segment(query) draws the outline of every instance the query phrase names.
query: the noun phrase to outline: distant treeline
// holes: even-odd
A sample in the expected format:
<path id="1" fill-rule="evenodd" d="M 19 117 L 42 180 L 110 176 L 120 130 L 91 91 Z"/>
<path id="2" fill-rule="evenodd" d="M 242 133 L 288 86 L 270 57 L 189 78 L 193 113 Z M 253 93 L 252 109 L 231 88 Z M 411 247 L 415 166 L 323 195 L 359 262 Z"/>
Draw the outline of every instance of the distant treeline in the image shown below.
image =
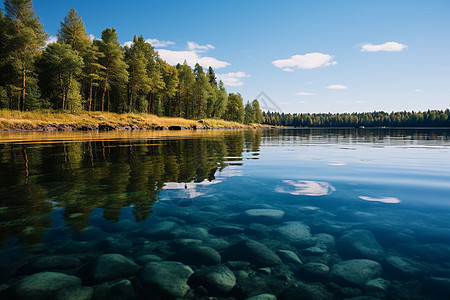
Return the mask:
<path id="1" fill-rule="evenodd" d="M 245 107 L 240 94 L 227 94 L 222 81 L 218 82 L 214 71 L 211 67 L 206 71 L 197 63 L 193 69 L 186 63 L 172 66 L 158 56 L 158 52 L 141 36 L 134 36 L 133 43 L 130 47 L 120 45 L 115 28 L 105 28 L 100 39 L 91 40 L 87 33 L 83 22 L 75 9 L 71 9 L 61 23 L 56 42 L 46 45 L 46 41 L 49 36 L 44 30 L 39 18 L 34 14 L 32 0 L 4 0 L 5 13 L 0 9 L 0 108 L 24 110 L 31 110 L 47 108 L 67 109 L 73 112 L 81 111 L 142 112 L 163 116 L 182 117 L 191 119 L 210 118 L 221 118 L 231 121 L 257 123 L 263 121 L 258 101 L 254 101 Z"/>
<path id="2" fill-rule="evenodd" d="M 450 127 L 450 109 L 443 110 L 430 110 L 422 112 L 407 111 L 386 113 L 382 111 L 378 112 L 358 113 L 338 113 L 334 114 L 328 113 L 316 113 L 312 114 L 306 113 L 302 114 L 298 114 L 271 112 L 263 112 L 264 124 L 279 126 L 310 127 L 380 127 L 384 126 L 389 127 Z"/>

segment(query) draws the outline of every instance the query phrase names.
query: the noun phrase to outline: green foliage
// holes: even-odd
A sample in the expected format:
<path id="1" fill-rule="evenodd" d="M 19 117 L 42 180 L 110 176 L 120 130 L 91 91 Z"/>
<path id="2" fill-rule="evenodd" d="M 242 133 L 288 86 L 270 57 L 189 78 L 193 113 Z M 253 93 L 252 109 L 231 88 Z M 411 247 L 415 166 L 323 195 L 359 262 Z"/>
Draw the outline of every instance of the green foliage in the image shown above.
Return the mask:
<path id="1" fill-rule="evenodd" d="M 242 96 L 238 93 L 239 94 L 230 93 L 228 96 L 228 100 L 225 112 L 223 117 L 225 120 L 238 122 L 241 123 L 244 121 L 244 117 L 245 113 L 244 108 Z"/>
<path id="2" fill-rule="evenodd" d="M 67 99 L 72 83 L 81 73 L 84 65 L 82 57 L 79 56 L 76 51 L 72 50 L 71 46 L 67 44 L 55 43 L 51 43 L 45 50 L 39 63 L 40 71 L 40 83 L 43 93 L 53 102 L 53 106 L 64 109 L 68 107 L 68 103 Z M 60 105 L 56 103 L 56 98 L 60 99 Z"/>
<path id="3" fill-rule="evenodd" d="M 67 109 L 72 111 L 93 110 L 120 112 L 146 112 L 159 115 L 196 119 L 205 118 L 221 118 L 227 114 L 229 120 L 241 122 L 245 119 L 241 96 L 234 95 L 229 104 L 227 92 L 221 80 L 218 84 L 214 69 L 209 66 L 207 72 L 198 63 L 193 70 L 186 62 L 173 67 L 159 57 L 158 53 L 151 44 L 145 41 L 144 37 L 135 35 L 131 46 L 120 47 L 115 27 L 103 30 L 101 40 L 90 41 L 83 20 L 74 8 L 70 9 L 60 25 L 57 35 L 59 41 L 45 46 L 47 35 L 33 10 L 31 0 L 5 0 L 5 15 L 0 9 L 0 108 L 25 109 L 30 110 L 49 107 Z"/>
<path id="4" fill-rule="evenodd" d="M 248 102 L 247 102 L 244 109 L 245 113 L 244 120 L 244 124 L 249 124 L 254 122 L 254 113 L 252 107 L 252 105 Z"/>
<path id="5" fill-rule="evenodd" d="M 287 126 L 304 127 L 308 126 L 319 127 L 384 127 L 450 127 L 450 112 L 447 108 L 445 111 L 439 110 L 430 110 L 422 112 L 393 112 L 389 113 L 385 112 L 360 113 L 324 114 L 291 114 L 263 112 L 264 123 L 279 126 Z"/>
<path id="6" fill-rule="evenodd" d="M 43 29 L 43 25 L 39 22 L 39 17 L 36 17 L 31 0 L 4 0 L 4 6 L 6 13 L 6 18 L 2 22 L 5 29 L 3 38 L 6 43 L 7 55 L 7 62 L 9 74 L 12 96 L 15 96 L 19 90 L 20 100 L 18 104 L 18 108 L 25 109 L 25 101 L 27 85 L 30 78 L 34 77 L 34 61 L 39 56 L 48 36 Z"/>
<path id="7" fill-rule="evenodd" d="M 80 84 L 74 79 L 70 82 L 67 94 L 67 108 L 72 112 L 81 112 L 83 107 L 82 104 L 82 98 L 80 92 Z"/>
<path id="8" fill-rule="evenodd" d="M 256 99 L 252 101 L 253 120 L 254 124 L 255 123 L 261 124 L 263 121 L 263 116 L 262 111 L 260 108 L 260 106 L 258 100 L 256 100 Z"/>
<path id="9" fill-rule="evenodd" d="M 70 45 L 72 49 L 77 51 L 81 54 L 92 44 L 88 36 L 82 19 L 73 7 L 64 18 L 64 22 L 60 22 L 61 27 L 58 31 L 57 36 L 59 41 L 63 42 Z"/>

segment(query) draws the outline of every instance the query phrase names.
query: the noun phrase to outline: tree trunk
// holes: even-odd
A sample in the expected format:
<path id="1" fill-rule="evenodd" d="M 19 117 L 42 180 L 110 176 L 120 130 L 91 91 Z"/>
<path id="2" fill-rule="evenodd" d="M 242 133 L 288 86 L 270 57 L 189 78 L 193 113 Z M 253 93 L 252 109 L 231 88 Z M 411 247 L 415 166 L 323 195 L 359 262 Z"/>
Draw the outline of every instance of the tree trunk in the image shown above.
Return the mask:
<path id="1" fill-rule="evenodd" d="M 22 64 L 22 110 L 25 110 L 25 104 L 26 86 L 26 70 L 25 61 L 23 61 Z"/>
<path id="2" fill-rule="evenodd" d="M 105 81 L 104 89 L 103 90 L 101 102 L 102 112 L 104 111 L 104 101 L 107 88 L 108 80 L 108 74 L 109 76 L 108 72 L 106 72 Z"/>
<path id="3" fill-rule="evenodd" d="M 89 109 L 87 110 L 91 111 L 92 105 L 92 89 L 93 81 L 92 77 L 90 77 L 89 88 Z"/>

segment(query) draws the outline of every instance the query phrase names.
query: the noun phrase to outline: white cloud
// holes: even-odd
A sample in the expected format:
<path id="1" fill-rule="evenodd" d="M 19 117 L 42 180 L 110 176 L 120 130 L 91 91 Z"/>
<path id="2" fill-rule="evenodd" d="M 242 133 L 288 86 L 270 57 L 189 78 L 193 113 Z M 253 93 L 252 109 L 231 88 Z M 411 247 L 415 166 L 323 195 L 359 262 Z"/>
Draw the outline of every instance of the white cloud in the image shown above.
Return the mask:
<path id="1" fill-rule="evenodd" d="M 387 42 L 385 43 L 376 45 L 368 43 L 361 46 L 361 51 L 364 52 L 377 52 L 381 51 L 394 52 L 398 52 L 403 50 L 407 48 L 408 47 L 407 45 L 396 42 Z"/>
<path id="2" fill-rule="evenodd" d="M 124 43 L 122 45 L 124 48 L 126 46 L 131 47 L 134 43 L 132 41 L 128 41 Z"/>
<path id="3" fill-rule="evenodd" d="M 46 40 L 45 45 L 46 46 L 52 43 L 58 42 L 57 41 L 57 37 L 53 36 L 48 36 L 50 37 Z"/>
<path id="4" fill-rule="evenodd" d="M 210 66 L 215 69 L 223 68 L 231 64 L 230 63 L 223 61 L 218 60 L 212 57 L 204 57 L 200 56 L 197 52 L 193 51 L 176 51 L 164 49 L 158 49 L 159 54 L 161 58 L 171 65 L 175 65 L 179 63 L 182 64 L 186 60 L 189 66 L 194 67 L 197 62 L 202 66 L 206 68 Z"/>
<path id="5" fill-rule="evenodd" d="M 304 69 L 312 69 L 316 68 L 329 66 L 337 64 L 337 62 L 333 60 L 333 56 L 328 54 L 316 53 L 309 53 L 302 55 L 294 55 L 287 59 L 282 59 L 273 61 L 272 63 L 275 67 L 283 69 L 285 71 L 290 72 L 294 70 L 291 68 Z"/>
<path id="6" fill-rule="evenodd" d="M 283 186 L 278 185 L 275 189 L 276 192 L 283 193 L 287 193 L 293 195 L 321 196 L 330 194 L 336 190 L 332 185 L 327 182 L 312 181 L 304 180 L 296 180 L 298 181 L 290 180 L 282 180 L 287 185 Z"/>
<path id="7" fill-rule="evenodd" d="M 150 39 L 152 38 L 144 40 L 146 41 L 146 42 L 151 44 L 152 46 L 156 48 L 161 47 L 167 47 L 167 46 L 175 44 L 175 42 L 171 41 L 161 41 L 157 39 Z"/>
<path id="8" fill-rule="evenodd" d="M 204 45 L 200 45 L 194 42 L 190 41 L 188 41 L 187 44 L 189 50 L 198 51 L 198 52 L 202 52 L 212 49 L 216 48 L 214 46 L 210 44 Z"/>
<path id="9" fill-rule="evenodd" d="M 347 86 L 338 84 L 333 84 L 335 85 L 330 85 L 326 87 L 329 89 L 340 90 L 344 90 L 348 88 Z"/>
<path id="10" fill-rule="evenodd" d="M 359 196 L 360 199 L 367 201 L 379 202 L 393 204 L 402 202 L 397 198 L 393 197 L 388 197 L 374 198 L 366 196 Z"/>
<path id="11" fill-rule="evenodd" d="M 415 90 L 414 91 L 414 92 L 419 93 L 423 92 L 425 91 L 421 89 L 417 89 Z"/>
<path id="12" fill-rule="evenodd" d="M 242 80 L 242 78 L 249 77 L 251 76 L 241 71 L 238 72 L 233 72 L 222 74 L 217 74 L 217 77 L 218 79 L 223 81 L 224 85 L 231 86 L 241 86 L 245 83 Z"/>
<path id="13" fill-rule="evenodd" d="M 316 95 L 315 93 L 305 92 L 300 92 L 296 93 L 296 95 L 303 96 L 309 96 Z"/>
<path id="14" fill-rule="evenodd" d="M 93 34 L 89 34 L 89 38 L 92 42 L 93 41 L 97 39 Z"/>

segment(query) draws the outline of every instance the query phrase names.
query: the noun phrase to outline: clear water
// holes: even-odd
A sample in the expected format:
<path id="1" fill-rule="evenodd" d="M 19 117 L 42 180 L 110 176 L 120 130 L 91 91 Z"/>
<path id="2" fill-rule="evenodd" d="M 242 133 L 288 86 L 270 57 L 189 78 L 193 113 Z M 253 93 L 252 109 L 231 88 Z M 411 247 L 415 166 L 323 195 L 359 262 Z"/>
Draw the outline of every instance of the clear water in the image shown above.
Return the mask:
<path id="1" fill-rule="evenodd" d="M 211 297 L 241 299 L 261 294 L 271 294 L 280 299 L 449 299 L 450 292 L 450 130 L 372 130 L 263 130 L 166 133 L 144 132 L 132 133 L 15 134 L 2 132 L 0 148 L 0 293 L 1 299 L 68 299 L 70 294 L 75 299 L 207 299 Z M 179 261 L 175 269 L 165 261 Z M 105 265 L 99 262 L 106 257 L 111 260 Z M 121 254 L 113 259 L 104 254 Z M 290 231 L 286 228 L 293 224 L 296 229 Z M 53 277 L 62 274 L 75 277 Z"/>

